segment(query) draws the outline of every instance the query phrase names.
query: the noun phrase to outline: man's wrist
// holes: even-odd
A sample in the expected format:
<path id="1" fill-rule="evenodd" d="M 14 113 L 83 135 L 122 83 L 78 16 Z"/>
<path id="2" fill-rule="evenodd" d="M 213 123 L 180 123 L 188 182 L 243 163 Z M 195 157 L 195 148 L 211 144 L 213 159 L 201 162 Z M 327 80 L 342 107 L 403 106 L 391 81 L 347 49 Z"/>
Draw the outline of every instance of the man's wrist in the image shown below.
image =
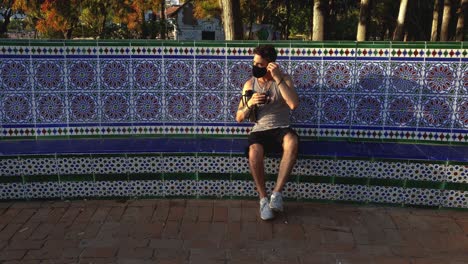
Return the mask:
<path id="1" fill-rule="evenodd" d="M 285 82 L 286 78 L 286 76 L 282 74 L 279 78 L 275 79 L 275 83 L 276 82 L 278 86 L 283 83 Z"/>

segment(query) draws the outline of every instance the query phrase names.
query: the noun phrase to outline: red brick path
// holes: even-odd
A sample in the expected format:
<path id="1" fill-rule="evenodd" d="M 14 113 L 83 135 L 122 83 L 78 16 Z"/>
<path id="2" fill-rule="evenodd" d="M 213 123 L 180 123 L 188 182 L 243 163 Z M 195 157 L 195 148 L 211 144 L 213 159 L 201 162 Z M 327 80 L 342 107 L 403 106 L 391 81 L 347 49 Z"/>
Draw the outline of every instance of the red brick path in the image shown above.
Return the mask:
<path id="1" fill-rule="evenodd" d="M 0 263 L 179 263 L 196 264 L 225 263 L 230 264 L 263 263 L 267 264 L 350 263 L 430 263 L 468 263 L 468 211 L 417 209 L 355 205 L 287 202 L 286 213 L 278 216 L 274 221 L 264 222 L 258 218 L 258 201 L 234 200 L 131 200 L 127 201 L 95 200 L 89 201 L 54 201 L 0 202 Z"/>

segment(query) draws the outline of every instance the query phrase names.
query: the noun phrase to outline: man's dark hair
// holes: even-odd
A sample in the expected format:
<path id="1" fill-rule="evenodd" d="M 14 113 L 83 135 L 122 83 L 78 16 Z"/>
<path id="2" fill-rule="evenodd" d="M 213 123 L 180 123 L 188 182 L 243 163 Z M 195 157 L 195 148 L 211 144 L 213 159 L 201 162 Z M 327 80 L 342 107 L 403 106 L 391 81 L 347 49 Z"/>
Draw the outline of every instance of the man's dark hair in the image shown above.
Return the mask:
<path id="1" fill-rule="evenodd" d="M 253 51 L 253 53 L 258 55 L 265 59 L 266 59 L 270 62 L 275 62 L 277 57 L 277 52 L 273 45 L 258 45 Z"/>

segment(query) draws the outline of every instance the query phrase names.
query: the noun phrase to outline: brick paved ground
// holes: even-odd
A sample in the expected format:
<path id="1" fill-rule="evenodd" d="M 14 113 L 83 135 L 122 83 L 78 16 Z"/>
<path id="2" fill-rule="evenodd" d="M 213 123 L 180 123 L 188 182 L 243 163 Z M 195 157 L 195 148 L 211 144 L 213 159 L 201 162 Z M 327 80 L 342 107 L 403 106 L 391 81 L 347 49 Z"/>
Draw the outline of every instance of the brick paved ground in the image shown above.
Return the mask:
<path id="1" fill-rule="evenodd" d="M 289 263 L 393 263 L 468 263 L 468 211 L 397 208 L 358 205 L 286 202 L 286 212 L 273 221 L 265 222 L 259 219 L 257 201 L 235 200 L 134 200 L 126 201 L 104 200 L 88 201 L 54 201 L 0 202 L 0 263 L 188 263 L 193 264 L 230 263 L 263 263 L 268 264 Z"/>

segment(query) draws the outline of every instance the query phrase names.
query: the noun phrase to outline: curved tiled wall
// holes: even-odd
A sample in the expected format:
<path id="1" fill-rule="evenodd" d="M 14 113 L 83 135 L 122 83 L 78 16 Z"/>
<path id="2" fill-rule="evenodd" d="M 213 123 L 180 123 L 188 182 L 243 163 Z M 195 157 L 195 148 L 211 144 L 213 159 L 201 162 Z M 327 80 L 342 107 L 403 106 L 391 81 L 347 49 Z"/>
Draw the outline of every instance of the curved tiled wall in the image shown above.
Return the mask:
<path id="1" fill-rule="evenodd" d="M 105 196 L 254 196 L 255 192 L 241 148 L 229 140 L 244 139 L 252 124 L 236 124 L 234 115 L 243 82 L 250 77 L 252 51 L 258 42 L 68 41 L 1 41 L 0 46 L 0 115 L 2 195 L 4 199 Z M 360 142 L 361 153 L 357 156 L 355 144 L 350 152 L 305 150 L 295 169 L 293 178 L 286 191 L 289 198 L 381 202 L 456 207 L 468 207 L 468 158 L 465 151 L 468 139 L 468 86 L 467 53 L 463 43 L 324 42 L 274 42 L 279 52 L 278 62 L 294 79 L 302 104 L 292 115 L 294 125 L 304 141 L 329 141 Z M 154 148 L 148 149 L 131 140 L 154 138 L 218 139 L 205 143 L 214 147 L 198 151 L 185 142 L 174 141 L 168 151 L 154 143 Z M 418 151 L 418 145 L 436 144 L 435 152 L 421 151 L 421 156 L 408 157 L 398 148 L 406 148 L 409 143 Z M 277 158 L 268 158 L 268 173 L 276 173 Z M 84 148 L 80 139 L 95 139 L 95 147 Z M 116 137 L 125 140 L 121 148 L 112 149 Z M 370 142 L 382 143 L 380 152 L 371 148 Z"/>

